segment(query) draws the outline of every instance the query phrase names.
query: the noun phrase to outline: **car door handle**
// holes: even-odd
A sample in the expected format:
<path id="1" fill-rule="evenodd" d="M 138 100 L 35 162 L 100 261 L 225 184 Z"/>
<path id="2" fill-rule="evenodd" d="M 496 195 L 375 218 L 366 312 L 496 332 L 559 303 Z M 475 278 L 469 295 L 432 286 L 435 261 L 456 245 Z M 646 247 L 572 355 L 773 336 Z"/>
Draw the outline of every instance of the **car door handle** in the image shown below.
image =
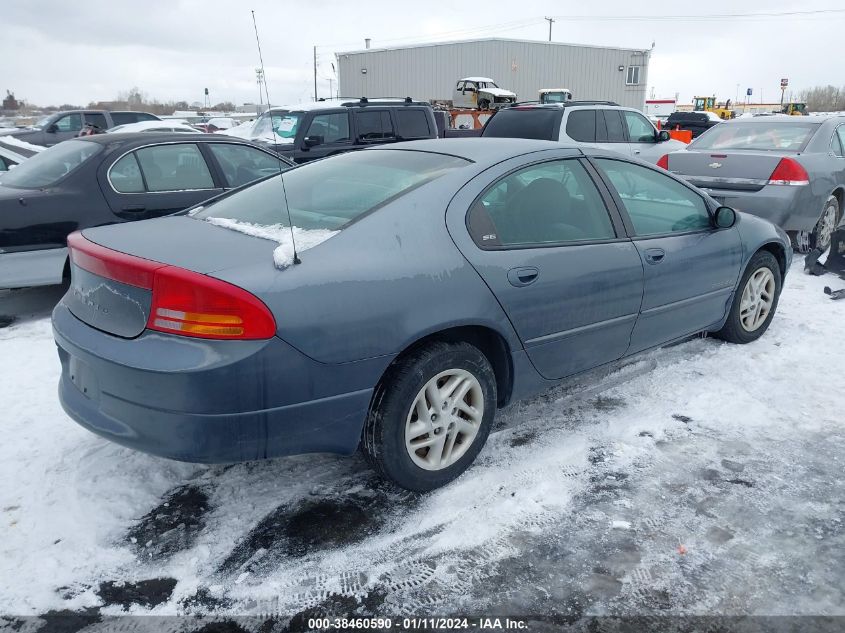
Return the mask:
<path id="1" fill-rule="evenodd" d="M 123 211 L 132 212 L 142 212 L 146 210 L 146 207 L 143 205 L 130 205 L 122 208 Z"/>
<path id="2" fill-rule="evenodd" d="M 508 281 L 514 286 L 519 287 L 526 286 L 536 281 L 539 275 L 539 270 L 535 267 L 520 267 L 508 270 Z"/>
<path id="3" fill-rule="evenodd" d="M 636 149 L 632 152 L 635 154 L 640 154 L 641 152 L 641 150 Z"/>
<path id="4" fill-rule="evenodd" d="M 665 250 L 658 248 L 652 248 L 646 250 L 644 254 L 647 262 L 651 264 L 658 264 L 662 262 L 665 257 Z"/>

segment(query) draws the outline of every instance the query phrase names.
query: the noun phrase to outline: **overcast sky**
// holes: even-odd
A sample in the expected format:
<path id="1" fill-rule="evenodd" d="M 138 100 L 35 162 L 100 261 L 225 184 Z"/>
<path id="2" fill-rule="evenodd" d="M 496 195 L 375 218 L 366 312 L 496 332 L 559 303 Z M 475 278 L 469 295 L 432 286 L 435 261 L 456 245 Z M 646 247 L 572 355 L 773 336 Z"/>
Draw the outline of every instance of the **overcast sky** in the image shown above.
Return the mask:
<path id="1" fill-rule="evenodd" d="M 658 98 L 678 95 L 685 102 L 701 92 L 731 99 L 752 86 L 755 100 L 778 101 L 780 77 L 789 77 L 791 91 L 822 84 L 845 84 L 842 61 L 845 21 L 842 0 L 809 0 L 803 4 L 787 0 L 747 1 L 739 3 L 598 0 L 588 3 L 530 0 L 485 0 L 478 2 L 408 2 L 404 0 L 255 0 L 251 3 L 211 0 L 146 0 L 141 4 L 108 0 L 3 0 L 0 14 L 0 90 L 12 90 L 17 97 L 41 105 L 109 100 L 135 86 L 157 100 L 203 101 L 203 89 L 208 86 L 212 103 L 230 101 L 238 104 L 257 101 L 255 74 L 258 60 L 250 8 L 256 12 L 271 100 L 276 104 L 308 101 L 313 92 L 312 45 L 318 45 L 318 92 L 328 97 L 335 51 L 362 49 L 364 37 L 372 38 L 374 48 L 420 42 L 495 37 L 545 40 L 549 34 L 544 16 L 554 16 L 553 41 L 647 49 L 655 44 L 647 86 Z M 839 13 L 777 17 L 671 20 L 665 16 L 801 11 L 839 9 Z M 606 19 L 635 15 L 652 19 Z"/>

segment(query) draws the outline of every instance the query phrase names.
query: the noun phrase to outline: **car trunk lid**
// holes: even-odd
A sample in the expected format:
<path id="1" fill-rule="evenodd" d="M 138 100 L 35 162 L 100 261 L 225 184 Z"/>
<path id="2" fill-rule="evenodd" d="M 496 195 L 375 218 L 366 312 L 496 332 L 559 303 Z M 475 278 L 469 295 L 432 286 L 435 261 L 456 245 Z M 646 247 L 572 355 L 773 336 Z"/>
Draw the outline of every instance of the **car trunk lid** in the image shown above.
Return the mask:
<path id="1" fill-rule="evenodd" d="M 780 161 L 786 154 L 779 152 L 733 150 L 729 151 L 710 151 L 690 149 L 670 154 L 668 160 L 669 171 L 684 178 L 693 185 L 703 188 L 742 191 L 758 191 L 768 184 L 769 179 Z"/>
<path id="2" fill-rule="evenodd" d="M 122 225 L 100 227 L 73 234 L 68 241 L 71 257 L 71 284 L 64 301 L 74 316 L 91 326 L 115 336 L 130 338 L 138 336 L 148 327 L 153 301 L 152 282 L 155 271 L 169 266 L 204 275 L 231 268 L 259 263 L 273 268 L 274 242 L 221 228 L 200 220 L 179 216 Z"/>

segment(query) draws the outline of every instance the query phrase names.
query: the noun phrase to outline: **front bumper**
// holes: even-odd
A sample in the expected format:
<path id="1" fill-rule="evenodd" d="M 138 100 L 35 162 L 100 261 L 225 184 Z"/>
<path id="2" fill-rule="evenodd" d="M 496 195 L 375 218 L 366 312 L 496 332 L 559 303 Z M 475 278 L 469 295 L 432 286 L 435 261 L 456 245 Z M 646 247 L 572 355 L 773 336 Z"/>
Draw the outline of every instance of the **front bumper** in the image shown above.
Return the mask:
<path id="1" fill-rule="evenodd" d="M 352 363 L 342 366 L 317 363 L 278 338 L 262 341 L 211 341 L 146 332 L 135 339 L 123 339 L 100 332 L 79 321 L 61 301 L 53 312 L 53 325 L 62 371 L 59 387 L 60 402 L 68 415 L 85 428 L 119 444 L 154 455 L 188 462 L 227 463 L 314 452 L 350 454 L 356 450 L 372 393 L 368 367 Z"/>

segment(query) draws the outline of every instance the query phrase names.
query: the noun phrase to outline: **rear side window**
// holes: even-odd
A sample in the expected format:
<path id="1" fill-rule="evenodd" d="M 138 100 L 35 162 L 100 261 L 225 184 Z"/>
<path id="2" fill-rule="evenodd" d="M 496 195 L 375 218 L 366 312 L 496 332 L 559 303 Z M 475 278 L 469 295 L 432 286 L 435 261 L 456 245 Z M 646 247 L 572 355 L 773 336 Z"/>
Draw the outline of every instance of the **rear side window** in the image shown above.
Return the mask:
<path id="1" fill-rule="evenodd" d="M 236 223 L 264 227 L 289 226 L 285 200 L 294 226 L 306 230 L 337 230 L 352 222 L 364 214 L 397 199 L 413 190 L 453 170 L 466 166 L 469 162 L 461 158 L 419 151 L 377 150 L 373 151 L 345 153 L 327 160 L 308 163 L 284 173 L 284 193 L 280 177 L 270 178 L 211 203 L 192 215 L 197 218 L 231 220 Z"/>
<path id="2" fill-rule="evenodd" d="M 390 112 L 386 110 L 363 110 L 356 113 L 356 118 L 357 132 L 359 139 L 364 141 L 390 139 L 395 137 L 393 126 L 390 116 Z"/>
<path id="3" fill-rule="evenodd" d="M 845 125 L 840 125 L 837 129 L 832 140 L 831 147 L 835 154 L 840 157 L 845 156 Z"/>
<path id="4" fill-rule="evenodd" d="M 702 230 L 710 228 L 710 217 L 702 197 L 669 176 L 652 169 L 631 163 L 616 160 L 600 158 L 596 160 L 617 191 L 633 224 L 636 235 L 643 236 Z"/>
<path id="5" fill-rule="evenodd" d="M 400 108 L 396 112 L 398 123 L 398 135 L 403 139 L 427 138 L 433 135 L 429 127 L 429 122 L 427 114 L 424 110 Z"/>
<path id="6" fill-rule="evenodd" d="M 258 179 L 275 174 L 288 169 L 286 165 L 272 156 L 256 148 L 234 144 L 212 143 L 208 146 L 219 164 L 229 187 L 238 187 Z"/>
<path id="7" fill-rule="evenodd" d="M 109 180 L 115 190 L 120 193 L 141 193 L 145 191 L 143 179 L 137 160 L 134 153 L 129 153 L 117 161 L 111 168 L 109 172 Z"/>
<path id="8" fill-rule="evenodd" d="M 206 162 L 195 144 L 171 144 L 148 147 L 137 150 L 137 159 L 143 172 L 147 185 L 148 190 L 153 192 L 210 189 L 214 188 L 214 184 Z"/>
<path id="9" fill-rule="evenodd" d="M 151 114 L 145 113 L 136 113 L 135 115 L 137 121 L 145 121 L 158 120 L 158 117 Z"/>
<path id="10" fill-rule="evenodd" d="M 567 118 L 566 129 L 566 135 L 578 142 L 587 142 L 591 143 L 596 141 L 596 110 L 575 110 L 570 112 Z"/>
<path id="11" fill-rule="evenodd" d="M 517 107 L 500 110 L 488 120 L 482 132 L 482 137 L 521 138 L 541 140 L 558 140 L 558 123 L 561 112 L 556 108 L 530 108 L 522 109 Z"/>
<path id="12" fill-rule="evenodd" d="M 110 114 L 115 126 L 122 125 L 137 122 L 139 120 L 137 115 L 133 113 L 121 112 L 114 112 Z"/>
<path id="13" fill-rule="evenodd" d="M 468 217 L 469 230 L 476 244 L 482 248 L 531 246 L 591 240 L 613 239 L 615 234 L 608 212 L 594 183 L 578 160 L 568 159 L 533 165 L 507 175 L 491 187 L 473 204 Z"/>

